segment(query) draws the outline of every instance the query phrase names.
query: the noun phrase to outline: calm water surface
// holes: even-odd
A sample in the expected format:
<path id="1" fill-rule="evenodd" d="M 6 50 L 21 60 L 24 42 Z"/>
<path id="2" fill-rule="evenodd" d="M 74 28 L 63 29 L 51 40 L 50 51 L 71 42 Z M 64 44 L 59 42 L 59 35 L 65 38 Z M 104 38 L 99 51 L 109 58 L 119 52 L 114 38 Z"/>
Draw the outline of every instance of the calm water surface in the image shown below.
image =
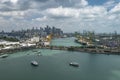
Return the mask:
<path id="1" fill-rule="evenodd" d="M 42 56 L 38 56 L 37 53 L 32 50 L 27 51 L 19 52 L 12 54 L 9 55 L 9 57 L 5 58 L 4 59 L 0 58 L 0 80 L 120 80 L 120 56 L 116 55 L 107 55 L 95 54 L 91 54 L 80 52 L 73 52 L 56 50 L 38 49 L 36 49 L 36 51 L 41 52 Z M 81 65 L 79 66 L 81 67 L 77 68 L 69 66 L 70 61 L 71 62 L 77 62 Z M 34 67 L 29 63 L 33 60 L 36 60 L 39 64 L 39 66 L 38 67 Z"/>
<path id="2" fill-rule="evenodd" d="M 82 46 L 79 44 L 74 42 L 75 38 L 73 37 L 69 37 L 71 38 L 61 38 L 52 40 L 51 45 L 62 46 Z"/>

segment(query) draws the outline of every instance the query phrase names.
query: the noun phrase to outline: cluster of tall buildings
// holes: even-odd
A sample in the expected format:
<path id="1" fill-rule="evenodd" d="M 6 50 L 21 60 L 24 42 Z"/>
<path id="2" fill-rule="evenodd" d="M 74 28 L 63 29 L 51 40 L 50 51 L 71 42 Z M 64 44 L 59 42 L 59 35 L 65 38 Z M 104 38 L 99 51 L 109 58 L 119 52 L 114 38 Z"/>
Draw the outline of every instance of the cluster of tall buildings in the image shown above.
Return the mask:
<path id="1" fill-rule="evenodd" d="M 35 36 L 44 37 L 50 34 L 51 34 L 55 37 L 59 37 L 63 35 L 63 31 L 59 28 L 53 27 L 51 27 L 47 25 L 46 27 L 42 28 L 43 27 L 38 28 L 34 28 L 34 26 L 32 29 L 22 30 L 16 31 L 12 30 L 11 32 L 6 32 L 2 31 L 0 32 L 0 36 L 4 36 L 13 37 L 20 39 L 24 39 L 34 37 Z"/>

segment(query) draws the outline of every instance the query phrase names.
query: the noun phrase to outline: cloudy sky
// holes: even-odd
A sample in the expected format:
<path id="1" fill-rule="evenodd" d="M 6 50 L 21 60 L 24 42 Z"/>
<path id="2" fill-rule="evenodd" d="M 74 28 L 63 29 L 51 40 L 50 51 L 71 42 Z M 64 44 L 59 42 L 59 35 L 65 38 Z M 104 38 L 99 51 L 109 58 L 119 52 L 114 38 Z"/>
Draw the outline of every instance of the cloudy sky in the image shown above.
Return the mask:
<path id="1" fill-rule="evenodd" d="M 45 27 L 46 25 L 55 26 L 62 29 L 65 32 L 72 32 L 77 31 L 88 30 L 98 32 L 114 32 L 115 30 L 118 32 L 120 32 L 120 0 L 0 0 L 0 31 L 5 30 L 5 31 L 18 30 L 32 28 L 34 25 L 34 27 L 38 27 L 42 26 Z"/>

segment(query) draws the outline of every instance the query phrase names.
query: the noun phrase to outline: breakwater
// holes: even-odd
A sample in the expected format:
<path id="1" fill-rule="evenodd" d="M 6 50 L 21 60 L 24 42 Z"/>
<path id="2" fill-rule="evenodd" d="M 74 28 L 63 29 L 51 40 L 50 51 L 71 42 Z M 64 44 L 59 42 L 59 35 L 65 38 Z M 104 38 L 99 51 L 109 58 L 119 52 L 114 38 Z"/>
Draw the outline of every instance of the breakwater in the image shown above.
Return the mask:
<path id="1" fill-rule="evenodd" d="M 28 47 L 22 47 L 11 49 L 4 49 L 0 50 L 0 54 L 3 53 L 11 53 L 15 52 L 28 50 L 35 49 L 46 49 L 57 50 L 61 50 L 74 51 L 84 52 L 98 54 L 105 54 L 110 55 L 108 54 L 120 55 L 120 49 L 107 49 L 93 48 L 87 48 L 76 46 L 77 47 L 73 46 L 68 47 L 66 46 L 32 46 Z"/>
<path id="2" fill-rule="evenodd" d="M 45 47 L 45 46 L 40 48 L 45 49 L 57 50 L 61 50 L 74 51 L 84 52 L 98 54 L 107 54 L 107 55 L 111 54 L 120 55 L 120 49 L 107 49 L 93 48 L 88 48 L 78 47 L 72 46 L 68 47 L 64 46 L 47 46 Z"/>

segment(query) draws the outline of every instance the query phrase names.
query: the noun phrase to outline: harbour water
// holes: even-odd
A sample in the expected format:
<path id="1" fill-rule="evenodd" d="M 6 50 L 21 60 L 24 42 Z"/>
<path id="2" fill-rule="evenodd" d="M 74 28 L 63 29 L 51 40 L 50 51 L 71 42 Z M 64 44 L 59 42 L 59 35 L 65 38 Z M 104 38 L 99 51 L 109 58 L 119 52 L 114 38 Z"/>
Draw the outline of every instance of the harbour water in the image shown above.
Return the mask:
<path id="1" fill-rule="evenodd" d="M 51 45 L 58 46 L 82 46 L 79 44 L 74 42 L 75 38 L 73 37 L 69 37 L 71 38 L 61 38 L 55 39 L 51 41 Z"/>
<path id="2" fill-rule="evenodd" d="M 6 58 L 0 58 L 0 80 L 120 80 L 120 56 L 118 55 L 112 55 L 96 54 L 92 54 L 80 52 L 64 51 L 57 50 L 39 49 L 34 50 L 36 51 L 30 50 L 21 52 L 17 52 L 13 54 L 11 54 Z M 72 40 L 73 40 L 73 38 L 64 38 L 62 39 L 60 39 L 54 40 L 56 44 L 62 44 L 67 46 L 68 45 L 74 44 Z M 37 67 L 32 66 L 30 63 L 32 60 L 36 60 L 39 64 L 39 66 Z M 70 61 L 71 62 L 75 62 L 79 63 L 79 67 L 75 67 L 69 66 Z M 65 40 L 67 39 L 69 43 L 67 43 L 67 45 L 61 42 Z M 42 56 L 38 56 L 37 53 L 38 52 L 39 52 L 43 55 Z M 77 45 L 79 45 L 78 43 Z"/>

